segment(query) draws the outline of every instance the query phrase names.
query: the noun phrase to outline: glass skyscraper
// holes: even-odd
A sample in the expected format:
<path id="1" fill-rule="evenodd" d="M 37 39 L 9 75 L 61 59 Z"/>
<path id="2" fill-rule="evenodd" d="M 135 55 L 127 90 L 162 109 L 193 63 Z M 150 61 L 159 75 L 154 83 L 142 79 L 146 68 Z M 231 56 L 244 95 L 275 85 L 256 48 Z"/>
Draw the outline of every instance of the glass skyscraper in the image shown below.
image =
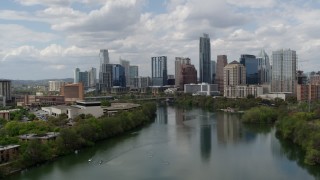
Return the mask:
<path id="1" fill-rule="evenodd" d="M 274 92 L 281 92 L 296 93 L 296 70 L 297 58 L 296 51 L 288 49 L 286 50 L 281 49 L 283 50 L 273 51 L 272 54 L 272 82 L 271 91 Z"/>
<path id="2" fill-rule="evenodd" d="M 243 54 L 240 58 L 240 63 L 244 65 L 246 68 L 246 83 L 249 84 L 259 84 L 259 78 L 258 65 L 258 61 L 254 55 Z"/>
<path id="3" fill-rule="evenodd" d="M 269 84 L 271 81 L 271 68 L 270 64 L 269 57 L 265 51 L 263 50 L 261 50 L 257 57 L 258 63 L 259 80 L 259 84 Z"/>
<path id="4" fill-rule="evenodd" d="M 152 70 L 152 85 L 155 86 L 163 86 L 167 85 L 167 57 L 165 56 L 162 56 L 158 57 L 153 57 L 151 58 L 152 62 L 151 68 Z"/>
<path id="5" fill-rule="evenodd" d="M 112 86 L 126 87 L 125 69 L 122 65 L 118 64 L 113 64 L 112 73 Z"/>
<path id="6" fill-rule="evenodd" d="M 211 83 L 211 75 L 212 77 L 211 70 L 211 50 L 210 39 L 208 34 L 203 34 L 203 37 L 200 37 L 199 49 L 199 53 L 200 77 L 200 82 Z"/>

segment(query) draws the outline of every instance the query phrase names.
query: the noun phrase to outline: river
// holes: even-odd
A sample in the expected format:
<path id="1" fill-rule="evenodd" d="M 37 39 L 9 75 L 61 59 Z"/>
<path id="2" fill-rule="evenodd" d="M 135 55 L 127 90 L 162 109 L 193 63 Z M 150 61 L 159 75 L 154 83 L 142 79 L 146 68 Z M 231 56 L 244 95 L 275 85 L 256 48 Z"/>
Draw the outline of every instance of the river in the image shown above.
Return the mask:
<path id="1" fill-rule="evenodd" d="M 175 107 L 162 106 L 157 108 L 157 115 L 155 122 L 141 129 L 116 138 L 97 143 L 94 147 L 81 150 L 77 154 L 73 154 L 22 172 L 5 179 L 12 180 L 68 180 L 121 179 L 143 180 L 152 179 L 161 180 L 165 179 L 184 180 L 205 180 L 209 179 L 224 180 L 241 179 L 245 180 L 268 179 L 284 179 L 297 180 L 320 179 L 320 168 L 303 165 L 303 154 L 299 148 L 285 141 L 279 140 L 275 137 L 275 131 L 273 127 L 255 125 L 247 126 L 242 124 L 239 119 L 239 115 L 219 112 L 215 113 L 199 109 L 182 109 Z"/>

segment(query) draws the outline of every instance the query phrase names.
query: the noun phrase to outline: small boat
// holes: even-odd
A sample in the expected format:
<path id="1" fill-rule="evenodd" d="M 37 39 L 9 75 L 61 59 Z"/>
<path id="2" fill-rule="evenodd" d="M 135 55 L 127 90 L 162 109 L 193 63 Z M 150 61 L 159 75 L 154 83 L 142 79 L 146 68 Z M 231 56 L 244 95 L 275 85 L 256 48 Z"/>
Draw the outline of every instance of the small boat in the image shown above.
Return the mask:
<path id="1" fill-rule="evenodd" d="M 88 162 L 92 162 L 92 159 L 89 159 Z"/>
<path id="2" fill-rule="evenodd" d="M 101 165 L 103 162 L 101 159 L 99 163 Z"/>

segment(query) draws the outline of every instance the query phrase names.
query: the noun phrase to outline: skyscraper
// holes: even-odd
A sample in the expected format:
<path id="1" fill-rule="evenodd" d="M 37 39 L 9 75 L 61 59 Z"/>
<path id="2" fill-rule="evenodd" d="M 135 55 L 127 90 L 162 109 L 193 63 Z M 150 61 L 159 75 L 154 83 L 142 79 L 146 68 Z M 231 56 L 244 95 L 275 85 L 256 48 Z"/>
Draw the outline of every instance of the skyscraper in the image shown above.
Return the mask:
<path id="1" fill-rule="evenodd" d="M 89 87 L 94 88 L 96 86 L 97 80 L 96 82 L 97 78 L 97 72 L 96 68 L 92 67 L 93 68 L 89 69 L 88 73 L 89 77 L 88 76 L 89 80 Z"/>
<path id="2" fill-rule="evenodd" d="M 130 76 L 129 78 L 130 74 L 130 62 L 126 60 L 120 58 L 120 64 L 123 68 L 124 66 L 125 72 L 126 87 L 127 86 L 131 85 L 130 84 Z"/>
<path id="3" fill-rule="evenodd" d="M 199 62 L 200 68 L 199 66 L 200 72 L 200 82 L 211 83 L 211 68 L 210 64 L 211 60 L 211 50 L 210 39 L 208 34 L 203 34 L 203 37 L 200 37 L 199 50 Z"/>
<path id="4" fill-rule="evenodd" d="M 165 56 L 162 56 L 158 57 L 153 57 L 151 58 L 152 62 L 151 68 L 152 70 L 152 85 L 155 86 L 163 86 L 167 85 L 167 57 Z"/>
<path id="5" fill-rule="evenodd" d="M 216 70 L 216 61 L 211 61 L 211 75 L 212 73 L 211 79 L 211 83 L 213 84 L 217 83 L 215 82 Z"/>
<path id="6" fill-rule="evenodd" d="M 288 49 L 286 50 L 281 49 L 283 50 L 273 51 L 272 54 L 272 80 L 271 91 L 274 92 L 290 92 L 295 94 L 296 92 L 296 73 L 297 69 L 296 66 L 297 62 L 297 58 L 296 51 Z"/>
<path id="7" fill-rule="evenodd" d="M 244 65 L 246 68 L 246 83 L 249 84 L 259 84 L 258 67 L 258 61 L 254 55 L 242 54 L 240 58 L 240 63 Z"/>
<path id="8" fill-rule="evenodd" d="M 191 62 L 190 58 L 178 57 L 176 57 L 175 60 L 175 87 L 184 88 L 179 85 L 181 85 L 180 81 L 180 77 L 183 63 L 184 64 L 190 64 L 190 60 Z"/>
<path id="9" fill-rule="evenodd" d="M 258 55 L 257 56 L 258 64 L 259 80 L 259 84 L 269 84 L 271 81 L 271 68 L 270 64 L 269 57 L 266 52 L 262 49 Z"/>
<path id="10" fill-rule="evenodd" d="M 224 67 L 224 85 L 227 86 L 245 85 L 246 83 L 246 67 L 242 64 L 236 61 L 234 61 L 228 64 L 228 65 Z"/>
<path id="11" fill-rule="evenodd" d="M 214 83 L 218 84 L 218 90 L 219 90 L 222 95 L 224 91 L 224 73 L 223 69 L 228 63 L 227 56 L 225 55 L 218 55 L 217 57 L 216 74 L 216 82 Z"/>
<path id="12" fill-rule="evenodd" d="M 79 78 L 80 74 L 79 76 L 80 70 L 81 69 L 77 68 L 74 70 L 74 83 L 79 83 Z"/>
<path id="13" fill-rule="evenodd" d="M 179 82 L 179 86 L 181 90 L 184 90 L 184 84 L 192 84 L 190 83 L 196 84 L 197 82 L 197 71 L 194 66 L 195 65 L 187 64 L 182 64 L 180 75 Z"/>
<path id="14" fill-rule="evenodd" d="M 99 54 L 100 60 L 99 80 L 99 84 L 97 88 L 98 88 L 99 91 L 109 91 L 112 86 L 112 65 L 109 64 L 109 59 L 108 50 L 104 49 L 101 49 Z"/>
<path id="15" fill-rule="evenodd" d="M 109 57 L 108 50 L 106 49 L 101 49 L 99 54 L 100 60 L 100 65 L 105 64 L 109 64 Z"/>
<path id="16" fill-rule="evenodd" d="M 135 80 L 135 77 L 136 79 L 139 75 L 139 70 L 138 66 L 131 66 L 129 67 L 130 77 L 129 75 L 130 81 L 130 85 L 131 87 L 135 87 L 135 82 L 134 84 Z"/>
<path id="17" fill-rule="evenodd" d="M 112 88 L 113 86 L 126 87 L 125 69 L 122 65 L 118 64 L 113 64 L 112 73 Z"/>

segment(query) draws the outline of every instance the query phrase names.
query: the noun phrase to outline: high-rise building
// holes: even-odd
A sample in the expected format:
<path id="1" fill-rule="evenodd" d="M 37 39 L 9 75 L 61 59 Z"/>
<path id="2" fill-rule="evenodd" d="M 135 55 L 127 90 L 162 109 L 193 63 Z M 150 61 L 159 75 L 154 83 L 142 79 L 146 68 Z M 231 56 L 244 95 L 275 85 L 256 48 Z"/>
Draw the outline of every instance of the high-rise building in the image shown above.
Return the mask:
<path id="1" fill-rule="evenodd" d="M 159 57 L 153 57 L 151 58 L 152 62 L 152 67 L 151 65 L 152 73 L 152 85 L 155 86 L 163 86 L 167 85 L 167 57 L 165 56 L 161 56 Z"/>
<path id="2" fill-rule="evenodd" d="M 66 83 L 62 81 L 49 81 L 49 91 L 52 92 L 56 91 L 60 91 L 61 86 L 62 86 Z"/>
<path id="3" fill-rule="evenodd" d="M 130 84 L 130 76 L 129 78 L 130 74 L 130 61 L 125 60 L 120 58 L 120 64 L 123 68 L 124 67 L 125 72 L 125 76 L 126 86 L 129 86 Z"/>
<path id="4" fill-rule="evenodd" d="M 259 76 L 258 68 L 259 64 L 258 61 L 254 55 L 242 54 L 240 58 L 240 63 L 244 65 L 246 68 L 246 83 L 249 84 L 259 84 Z"/>
<path id="5" fill-rule="evenodd" d="M 259 84 L 270 84 L 271 80 L 271 68 L 270 64 L 269 57 L 266 52 L 262 49 L 256 58 L 257 58 L 258 62 L 258 68 Z"/>
<path id="6" fill-rule="evenodd" d="M 197 82 L 197 71 L 194 66 L 195 65 L 187 64 L 182 64 L 181 69 L 179 81 L 179 86 L 181 90 L 184 90 L 184 85 L 187 84 L 196 84 Z"/>
<path id="7" fill-rule="evenodd" d="M 214 84 L 215 84 L 216 69 L 216 61 L 211 61 L 211 75 L 212 73 L 211 79 L 211 83 Z"/>
<path id="8" fill-rule="evenodd" d="M 88 83 L 90 88 L 92 88 L 96 87 L 97 81 L 97 72 L 96 68 L 92 67 L 93 68 L 89 69 L 88 74 L 89 83 Z"/>
<path id="9" fill-rule="evenodd" d="M 116 86 L 121 87 L 126 87 L 125 69 L 125 68 L 119 64 L 113 64 L 112 75 L 112 87 Z"/>
<path id="10" fill-rule="evenodd" d="M 185 64 L 190 64 L 191 61 L 190 58 L 178 57 L 176 57 L 175 60 L 175 87 L 178 87 L 183 89 L 184 88 L 179 85 L 181 85 L 180 82 L 180 76 L 182 68 L 182 65 Z"/>
<path id="11" fill-rule="evenodd" d="M 100 61 L 99 79 L 99 83 L 97 89 L 100 91 L 110 91 L 110 90 L 112 86 L 112 70 L 113 66 L 109 64 L 109 59 L 108 50 L 103 49 L 101 50 L 100 51 L 100 55 L 99 53 Z"/>
<path id="12" fill-rule="evenodd" d="M 228 64 L 228 65 L 224 67 L 224 85 L 227 86 L 245 85 L 246 83 L 246 67 L 242 64 L 236 61 L 234 61 Z"/>
<path id="13" fill-rule="evenodd" d="M 297 62 L 297 58 L 296 51 L 288 49 L 286 50 L 281 49 L 283 50 L 273 51 L 272 56 L 272 78 L 271 91 L 274 92 L 286 92 L 295 94 L 296 92 L 296 74 L 297 68 L 296 66 Z"/>
<path id="14" fill-rule="evenodd" d="M 8 101 L 11 101 L 11 81 L 9 80 L 4 79 L 0 79 L 0 98 L 1 96 L 4 102 Z M 6 103 L 2 103 L 4 104 Z"/>
<path id="15" fill-rule="evenodd" d="M 203 34 L 203 37 L 200 37 L 199 50 L 199 56 L 200 82 L 211 83 L 211 68 L 210 64 L 211 60 L 211 50 L 210 39 L 208 34 Z"/>
<path id="16" fill-rule="evenodd" d="M 80 75 L 79 72 L 80 74 L 80 69 L 78 68 L 77 67 L 74 71 L 74 83 L 79 83 L 79 79 Z"/>
<path id="17" fill-rule="evenodd" d="M 228 64 L 227 56 L 225 55 L 218 55 L 217 57 L 216 74 L 216 79 L 215 83 L 218 84 L 218 90 L 219 90 L 222 95 L 224 91 L 224 70 L 223 72 L 224 67 Z"/>
<path id="18" fill-rule="evenodd" d="M 109 64 L 110 63 L 108 51 L 107 49 L 101 49 L 99 54 L 100 60 L 100 65 L 105 64 Z"/>
<path id="19" fill-rule="evenodd" d="M 139 70 L 138 66 L 131 66 L 129 67 L 130 77 L 129 75 L 130 83 L 130 87 L 135 87 L 135 78 L 139 76 Z"/>

